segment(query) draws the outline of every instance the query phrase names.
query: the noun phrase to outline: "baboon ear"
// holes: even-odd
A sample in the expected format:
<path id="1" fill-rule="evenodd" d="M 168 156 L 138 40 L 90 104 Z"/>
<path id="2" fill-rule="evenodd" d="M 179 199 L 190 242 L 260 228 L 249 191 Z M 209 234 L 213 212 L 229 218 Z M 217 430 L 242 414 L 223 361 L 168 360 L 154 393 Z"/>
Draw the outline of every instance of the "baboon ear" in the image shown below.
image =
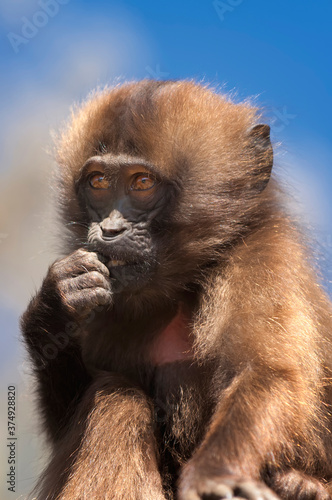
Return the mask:
<path id="1" fill-rule="evenodd" d="M 264 190 L 268 183 L 270 178 L 273 164 L 273 150 L 270 138 L 270 127 L 265 124 L 259 124 L 250 129 L 249 134 L 249 139 L 250 146 L 253 156 L 253 161 L 252 170 L 255 180 L 254 185 L 256 190 L 260 192 Z"/>

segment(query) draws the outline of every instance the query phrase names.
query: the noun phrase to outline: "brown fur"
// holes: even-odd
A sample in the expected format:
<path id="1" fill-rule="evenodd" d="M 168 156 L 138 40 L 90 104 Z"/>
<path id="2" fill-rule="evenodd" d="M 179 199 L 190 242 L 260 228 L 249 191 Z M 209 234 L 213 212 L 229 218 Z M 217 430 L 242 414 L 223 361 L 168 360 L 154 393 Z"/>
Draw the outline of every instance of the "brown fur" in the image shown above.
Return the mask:
<path id="1" fill-rule="evenodd" d="M 138 292 L 127 292 L 113 310 L 103 311 L 101 323 L 83 328 L 82 363 L 90 368 L 77 394 L 69 396 L 69 416 L 64 412 L 60 427 L 48 416 L 46 426 L 54 446 L 54 455 L 40 487 L 39 499 L 154 499 L 173 498 L 176 479 L 179 475 L 177 499 L 186 500 L 222 498 L 222 490 L 246 498 L 275 498 L 264 482 L 283 499 L 331 499 L 327 484 L 332 478 L 331 405 L 332 331 L 331 306 L 318 280 L 307 249 L 298 230 L 282 208 L 283 198 L 276 181 L 272 179 L 263 191 L 255 187 L 270 176 L 264 166 L 271 161 L 271 151 L 249 133 L 261 118 L 259 111 L 248 103 L 236 104 L 202 86 L 189 82 L 143 82 L 123 85 L 97 94 L 74 113 L 70 124 L 58 141 L 57 159 L 60 166 L 59 184 L 61 213 L 70 230 L 66 232 L 68 250 L 72 252 L 86 245 L 87 222 L 83 220 L 75 189 L 75 183 L 85 162 L 95 155 L 112 155 L 125 161 L 129 158 L 143 159 L 156 167 L 163 177 L 177 187 L 177 194 L 164 209 L 169 229 L 161 238 L 159 263 L 153 279 Z M 172 310 L 179 301 L 185 303 L 189 311 L 190 338 L 193 360 L 157 367 L 153 378 L 154 392 L 150 392 L 140 367 L 149 365 L 146 354 L 162 318 L 172 317 Z M 23 319 L 23 328 L 32 357 L 41 340 L 29 340 L 35 328 L 29 318 L 43 313 L 36 298 Z M 40 384 L 56 384 L 56 370 L 47 367 Z M 62 360 L 61 370 L 70 370 L 71 353 L 66 362 Z M 108 334 L 104 325 L 113 320 Z M 242 480 L 249 480 L 248 491 Z"/>

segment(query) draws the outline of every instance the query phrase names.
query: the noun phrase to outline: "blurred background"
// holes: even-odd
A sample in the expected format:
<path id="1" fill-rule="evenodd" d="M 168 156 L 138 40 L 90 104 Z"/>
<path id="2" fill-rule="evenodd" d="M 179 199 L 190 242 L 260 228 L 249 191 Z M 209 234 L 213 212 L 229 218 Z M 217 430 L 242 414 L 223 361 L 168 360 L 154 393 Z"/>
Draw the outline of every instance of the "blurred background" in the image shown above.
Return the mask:
<path id="1" fill-rule="evenodd" d="M 53 168 L 51 130 L 56 130 L 68 116 L 70 105 L 83 99 L 96 86 L 143 78 L 172 79 L 188 78 L 211 83 L 225 92 L 231 92 L 237 101 L 252 96 L 263 109 L 278 151 L 275 170 L 290 190 L 292 207 L 314 241 L 326 287 L 331 290 L 332 269 L 331 126 L 331 54 L 332 40 L 331 29 L 332 5 L 330 1 L 283 0 L 267 2 L 263 0 L 188 1 L 78 0 L 0 0 L 0 55 L 1 82 L 0 165 L 0 374 L 0 467 L 1 473 L 0 496 L 1 500 L 25 498 L 44 464 L 47 453 L 40 434 L 40 426 L 33 407 L 33 384 L 20 338 L 18 320 L 32 294 L 38 289 L 48 266 L 61 251 L 61 242 L 56 241 L 52 219 L 50 176 Z M 17 392 L 17 444 L 16 493 L 8 492 L 5 478 L 8 471 L 7 424 L 7 386 L 15 384 Z"/>

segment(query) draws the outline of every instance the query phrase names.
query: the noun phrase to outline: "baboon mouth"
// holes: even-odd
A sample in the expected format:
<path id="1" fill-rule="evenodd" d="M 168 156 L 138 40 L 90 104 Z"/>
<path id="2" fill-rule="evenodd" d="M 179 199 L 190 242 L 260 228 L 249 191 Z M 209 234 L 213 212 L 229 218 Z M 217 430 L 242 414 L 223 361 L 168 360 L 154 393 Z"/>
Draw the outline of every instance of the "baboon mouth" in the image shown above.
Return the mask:
<path id="1" fill-rule="evenodd" d="M 127 262 L 122 260 L 119 260 L 113 259 L 107 262 L 107 264 L 108 267 L 114 267 L 123 266 L 127 264 Z"/>
<path id="2" fill-rule="evenodd" d="M 129 267 L 131 268 L 136 267 L 140 267 L 141 265 L 139 262 L 135 261 L 129 261 L 131 260 L 126 261 L 118 259 L 111 259 L 106 262 L 106 266 L 109 268 L 122 267 Z"/>

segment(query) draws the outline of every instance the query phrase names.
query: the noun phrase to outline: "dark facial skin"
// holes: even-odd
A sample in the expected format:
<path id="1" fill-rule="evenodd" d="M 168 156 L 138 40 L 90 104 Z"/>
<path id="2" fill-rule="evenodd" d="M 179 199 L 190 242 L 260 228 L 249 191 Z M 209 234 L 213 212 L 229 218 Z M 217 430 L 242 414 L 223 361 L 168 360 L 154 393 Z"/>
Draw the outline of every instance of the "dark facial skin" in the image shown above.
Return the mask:
<path id="1" fill-rule="evenodd" d="M 88 250 L 97 252 L 100 259 L 109 269 L 113 293 L 124 291 L 129 288 L 132 293 L 147 283 L 153 274 L 158 257 L 158 233 L 162 228 L 162 219 L 165 214 L 167 204 L 171 191 L 169 184 L 158 173 L 155 167 L 147 162 L 139 159 L 119 156 L 105 155 L 90 158 L 83 167 L 76 186 L 81 206 L 89 221 L 89 228 L 87 236 Z"/>

